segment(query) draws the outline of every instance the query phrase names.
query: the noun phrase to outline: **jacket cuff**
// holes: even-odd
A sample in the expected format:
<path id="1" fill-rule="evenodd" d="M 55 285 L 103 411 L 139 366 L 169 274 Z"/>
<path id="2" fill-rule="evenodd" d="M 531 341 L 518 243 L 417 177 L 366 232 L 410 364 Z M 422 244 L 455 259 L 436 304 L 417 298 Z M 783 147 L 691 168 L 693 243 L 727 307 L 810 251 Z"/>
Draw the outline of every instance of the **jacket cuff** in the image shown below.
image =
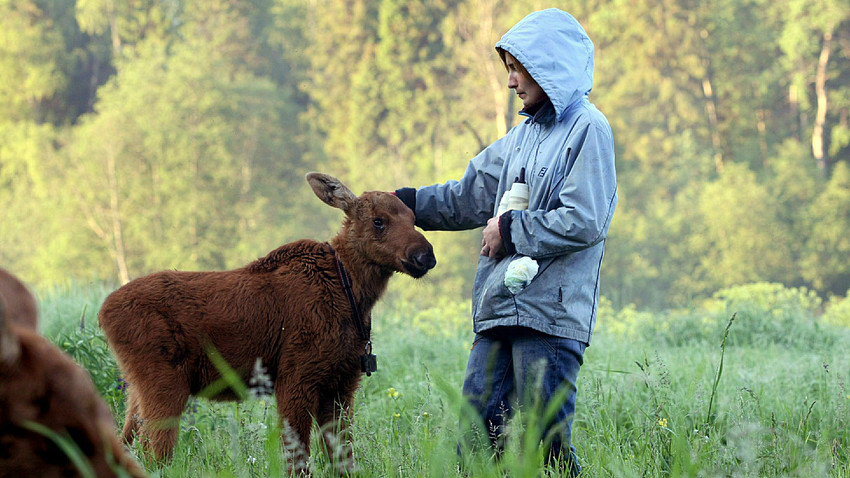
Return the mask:
<path id="1" fill-rule="evenodd" d="M 499 229 L 503 244 L 507 254 L 511 255 L 516 253 L 516 248 L 512 241 L 510 228 L 512 221 L 512 211 L 507 211 L 499 217 Z"/>
<path id="2" fill-rule="evenodd" d="M 406 188 L 400 188 L 395 191 L 396 196 L 409 208 L 415 213 L 416 203 L 416 189 L 414 188 L 404 187 Z"/>

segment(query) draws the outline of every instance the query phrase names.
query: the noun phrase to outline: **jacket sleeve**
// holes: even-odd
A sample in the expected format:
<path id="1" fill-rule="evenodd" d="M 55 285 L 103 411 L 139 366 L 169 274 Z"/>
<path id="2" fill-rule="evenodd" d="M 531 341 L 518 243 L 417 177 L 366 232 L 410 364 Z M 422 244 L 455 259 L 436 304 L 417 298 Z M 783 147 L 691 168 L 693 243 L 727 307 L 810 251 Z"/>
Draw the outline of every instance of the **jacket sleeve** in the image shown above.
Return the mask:
<path id="1" fill-rule="evenodd" d="M 571 253 L 594 246 L 605 239 L 617 202 L 617 184 L 615 168 L 613 139 L 609 128 L 591 123 L 570 149 L 577 152 L 575 160 L 556 189 L 560 206 L 550 210 L 537 210 L 509 211 L 510 216 L 501 219 L 500 226 L 508 251 L 535 258 L 542 258 Z"/>
<path id="2" fill-rule="evenodd" d="M 493 216 L 501 171 L 505 160 L 504 148 L 507 141 L 507 136 L 495 142 L 482 151 L 470 161 L 461 180 L 455 180 L 416 189 L 414 213 L 416 217 L 416 225 L 425 230 L 459 230 L 470 229 L 482 226 Z"/>

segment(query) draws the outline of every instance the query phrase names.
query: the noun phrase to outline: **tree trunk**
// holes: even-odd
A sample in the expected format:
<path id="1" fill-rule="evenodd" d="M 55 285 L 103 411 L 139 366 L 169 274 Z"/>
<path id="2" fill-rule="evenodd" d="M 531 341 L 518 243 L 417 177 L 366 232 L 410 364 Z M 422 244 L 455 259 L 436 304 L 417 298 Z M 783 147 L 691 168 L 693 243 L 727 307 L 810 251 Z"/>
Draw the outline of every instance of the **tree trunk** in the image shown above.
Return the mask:
<path id="1" fill-rule="evenodd" d="M 123 240 L 122 225 L 120 219 L 117 179 L 114 154 L 110 151 L 108 154 L 107 165 L 107 170 L 110 198 L 110 216 L 112 228 L 113 254 L 119 274 L 119 279 L 123 285 L 130 281 L 129 272 L 126 260 L 126 254 Z"/>
<path id="2" fill-rule="evenodd" d="M 482 68 L 484 76 L 487 80 L 487 90 L 492 100 L 488 106 L 491 110 L 495 134 L 496 138 L 504 135 L 510 127 L 506 123 L 507 111 L 508 107 L 505 102 L 505 92 L 506 88 L 504 80 L 506 75 L 501 67 L 500 62 L 495 56 L 493 45 L 499 34 L 494 30 L 496 22 L 496 16 L 505 6 L 498 0 L 477 0 L 472 11 L 476 12 L 476 17 L 463 18 L 459 33 L 472 55 L 469 60 Z"/>
<path id="3" fill-rule="evenodd" d="M 498 60 L 494 60 L 492 54 L 481 57 L 481 60 L 486 69 L 491 93 L 493 99 L 492 106 L 495 110 L 494 117 L 495 121 L 496 137 L 501 137 L 505 135 L 510 128 L 510 121 L 507 117 L 510 112 L 504 102 L 506 87 L 504 81 L 506 74 L 502 71 Z M 491 13 L 482 15 L 482 22 L 479 41 L 483 47 L 480 51 L 485 52 L 492 52 L 492 39 L 494 36 L 494 29 L 496 9 L 494 5 L 488 5 L 483 8 L 489 8 Z"/>
<path id="4" fill-rule="evenodd" d="M 120 55 L 122 47 L 121 39 L 117 24 L 117 14 L 115 11 L 115 7 L 114 2 L 109 2 L 107 14 L 109 18 L 110 32 L 112 43 L 113 57 L 117 59 Z"/>
<path id="5" fill-rule="evenodd" d="M 722 171 L 724 163 L 721 140 L 718 128 L 717 106 L 709 74 L 707 74 L 702 83 L 705 104 L 705 108 L 708 119 L 715 164 L 715 169 L 718 173 Z"/>
<path id="6" fill-rule="evenodd" d="M 704 102 L 704 108 L 707 116 L 713 151 L 716 172 L 720 173 L 723 169 L 724 163 L 722 148 L 722 141 L 720 136 L 718 116 L 717 111 L 718 107 L 716 95 L 714 95 L 712 80 L 712 70 L 711 57 L 705 42 L 709 35 L 708 31 L 704 29 L 700 32 L 700 36 L 703 41 L 701 44 L 702 50 L 702 60 L 705 67 L 705 75 L 702 79 L 702 90 Z"/>
<path id="7" fill-rule="evenodd" d="M 818 167 L 821 171 L 826 172 L 829 166 L 825 146 L 825 132 L 824 132 L 828 106 L 826 89 L 827 69 L 831 48 L 832 33 L 830 29 L 824 33 L 823 40 L 823 44 L 818 63 L 816 77 L 815 88 L 817 99 L 817 110 L 812 137 L 812 151 L 817 163 Z"/>
<path id="8" fill-rule="evenodd" d="M 756 125 L 758 133 L 759 143 L 759 147 L 762 157 L 762 161 L 766 163 L 769 153 L 766 131 L 766 110 L 762 108 L 757 108 L 755 113 L 756 119 Z"/>
<path id="9" fill-rule="evenodd" d="M 799 103 L 796 85 L 792 83 L 789 87 L 788 92 L 788 99 L 791 111 L 791 116 L 794 120 L 793 125 L 793 136 L 797 141 L 801 141 L 802 136 L 800 119 L 799 114 Z"/>

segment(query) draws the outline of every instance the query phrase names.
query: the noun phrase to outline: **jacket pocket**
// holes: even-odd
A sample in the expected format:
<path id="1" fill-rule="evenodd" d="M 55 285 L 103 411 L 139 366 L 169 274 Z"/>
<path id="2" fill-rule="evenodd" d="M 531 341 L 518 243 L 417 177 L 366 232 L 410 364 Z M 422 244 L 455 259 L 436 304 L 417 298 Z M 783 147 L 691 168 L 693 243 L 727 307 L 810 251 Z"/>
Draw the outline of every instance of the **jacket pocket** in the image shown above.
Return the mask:
<path id="1" fill-rule="evenodd" d="M 565 302 L 569 300 L 569 291 L 564 284 L 565 273 L 564 266 L 565 257 L 560 256 L 538 260 L 539 271 L 532 281 L 514 297 L 519 315 L 532 318 L 540 323 L 547 323 L 554 324 L 561 320 L 565 314 Z"/>
<path id="2" fill-rule="evenodd" d="M 509 263 L 517 256 L 513 255 L 504 258 L 499 261 L 485 257 L 479 258 L 479 267 L 475 287 L 475 298 L 473 316 L 474 321 L 484 321 L 509 315 L 515 315 L 515 309 L 513 296 L 504 284 L 505 272 Z"/>

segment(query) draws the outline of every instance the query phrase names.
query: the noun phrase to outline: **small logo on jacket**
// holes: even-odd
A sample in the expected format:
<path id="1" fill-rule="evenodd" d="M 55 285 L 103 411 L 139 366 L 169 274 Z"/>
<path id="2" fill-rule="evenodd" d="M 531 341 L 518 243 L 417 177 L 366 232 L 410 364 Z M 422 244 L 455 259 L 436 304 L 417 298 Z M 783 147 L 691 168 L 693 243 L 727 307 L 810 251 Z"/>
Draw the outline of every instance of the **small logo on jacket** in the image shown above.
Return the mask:
<path id="1" fill-rule="evenodd" d="M 538 175 L 538 177 L 543 177 L 547 171 L 548 169 L 548 167 L 542 167 L 539 172 Z"/>

